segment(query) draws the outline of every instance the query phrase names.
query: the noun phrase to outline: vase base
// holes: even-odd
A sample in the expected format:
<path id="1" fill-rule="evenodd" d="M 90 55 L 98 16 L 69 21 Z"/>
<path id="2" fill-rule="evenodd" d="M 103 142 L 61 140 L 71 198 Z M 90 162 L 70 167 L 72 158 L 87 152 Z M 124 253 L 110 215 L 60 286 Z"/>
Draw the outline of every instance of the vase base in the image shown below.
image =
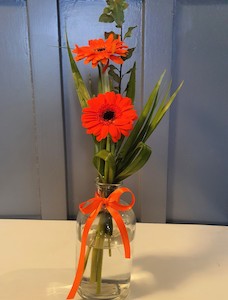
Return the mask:
<path id="1" fill-rule="evenodd" d="M 83 278 L 78 291 L 79 295 L 84 299 L 91 300 L 96 300 L 100 299 L 107 300 L 121 300 L 126 298 L 129 292 L 130 280 L 125 281 L 109 280 L 103 280 L 101 286 L 101 290 L 97 292 L 97 283 L 92 283 L 84 278 Z"/>

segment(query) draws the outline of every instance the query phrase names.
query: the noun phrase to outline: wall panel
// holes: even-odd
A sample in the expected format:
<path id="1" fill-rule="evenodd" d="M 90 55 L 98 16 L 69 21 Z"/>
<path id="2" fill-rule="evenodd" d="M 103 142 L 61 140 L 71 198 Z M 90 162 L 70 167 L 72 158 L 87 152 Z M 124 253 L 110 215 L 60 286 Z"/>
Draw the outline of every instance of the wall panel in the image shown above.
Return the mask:
<path id="1" fill-rule="evenodd" d="M 0 88 L 1 97 L 0 102 L 0 138 L 1 142 L 0 149 L 0 217 L 7 218 L 66 218 L 66 202 L 64 153 L 62 112 L 59 63 L 58 32 L 57 11 L 56 2 L 53 0 L 43 3 L 31 0 L 27 1 L 6 0 L 8 1 L 0 1 L 0 47 L 1 51 L 0 56 L 1 73 Z"/>
<path id="2" fill-rule="evenodd" d="M 172 222 L 182 222 L 205 223 L 228 224 L 228 187 L 227 183 L 228 173 L 228 120 L 227 116 L 228 106 L 228 87 L 227 83 L 228 73 L 228 5 L 227 1 L 195 1 L 179 0 L 176 4 L 173 48 L 173 75 L 175 83 L 184 78 L 185 82 L 182 93 L 171 113 L 171 117 L 169 141 L 169 162 L 168 167 L 169 171 L 168 184 L 167 215 L 168 220 Z"/>

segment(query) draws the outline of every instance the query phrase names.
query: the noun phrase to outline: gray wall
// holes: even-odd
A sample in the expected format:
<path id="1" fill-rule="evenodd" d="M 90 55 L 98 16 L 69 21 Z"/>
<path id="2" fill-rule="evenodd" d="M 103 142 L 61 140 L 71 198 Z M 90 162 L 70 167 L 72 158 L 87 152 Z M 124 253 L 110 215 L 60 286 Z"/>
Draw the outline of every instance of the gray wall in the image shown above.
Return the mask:
<path id="1" fill-rule="evenodd" d="M 137 110 L 145 102 L 153 86 L 164 69 L 167 69 L 166 82 L 172 77 L 174 88 L 184 78 L 185 83 L 173 107 L 153 136 L 149 143 L 153 150 L 152 158 L 144 169 L 125 183 L 135 192 L 137 200 L 135 208 L 138 219 L 145 222 L 175 222 L 228 224 L 227 174 L 228 166 L 227 149 L 228 127 L 227 112 L 228 42 L 227 38 L 228 24 L 228 1 L 153 0 L 149 1 L 133 0 L 129 1 L 131 9 L 127 13 L 127 26 L 138 25 L 134 37 L 131 41 L 132 46 L 137 45 L 137 51 L 134 55 L 137 65 Z M 81 127 L 80 120 L 80 108 L 77 102 L 65 46 L 65 29 L 67 28 L 70 43 L 73 48 L 75 43 L 82 45 L 89 39 L 102 36 L 104 29 L 108 31 L 111 26 L 96 22 L 106 2 L 101 0 L 59 1 L 43 1 L 6 1 L 0 1 L 0 15 L 1 29 L 0 42 L 1 54 L 0 58 L 1 66 L 0 137 L 1 141 L 0 156 L 1 167 L 0 174 L 0 217 L 65 218 L 67 205 L 69 218 L 74 218 L 79 202 L 86 200 L 93 195 L 95 173 L 91 164 L 92 152 L 92 142 Z M 95 87 L 97 73 L 79 62 L 80 70 L 88 82 L 91 75 Z"/>
<path id="2" fill-rule="evenodd" d="M 173 56 L 172 69 L 175 84 L 183 78 L 185 83 L 181 97 L 172 111 L 171 116 L 169 140 L 168 186 L 167 217 L 170 221 L 184 222 L 189 219 L 193 222 L 212 223 L 228 223 L 228 120 L 227 116 L 228 108 L 228 1 L 191 1 L 181 0 L 176 2 L 173 37 Z"/>
<path id="3" fill-rule="evenodd" d="M 0 2 L 0 67 L 0 159 L 0 217 L 33 218 L 66 218 L 65 166 L 64 157 L 62 112 L 58 42 L 57 10 L 55 1 L 38 1 L 20 1 L 6 0 Z"/>

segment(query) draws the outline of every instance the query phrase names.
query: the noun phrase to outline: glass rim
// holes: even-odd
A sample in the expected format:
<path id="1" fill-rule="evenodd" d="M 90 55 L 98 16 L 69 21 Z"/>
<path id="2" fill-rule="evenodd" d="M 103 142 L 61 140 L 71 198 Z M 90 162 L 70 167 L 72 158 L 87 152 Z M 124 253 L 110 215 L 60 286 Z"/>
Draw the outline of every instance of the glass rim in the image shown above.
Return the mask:
<path id="1" fill-rule="evenodd" d="M 122 186 L 123 182 L 122 181 L 118 183 L 107 183 L 101 182 L 99 181 L 99 177 L 97 177 L 95 181 L 96 185 L 97 185 L 105 187 L 105 186 L 116 187 Z"/>

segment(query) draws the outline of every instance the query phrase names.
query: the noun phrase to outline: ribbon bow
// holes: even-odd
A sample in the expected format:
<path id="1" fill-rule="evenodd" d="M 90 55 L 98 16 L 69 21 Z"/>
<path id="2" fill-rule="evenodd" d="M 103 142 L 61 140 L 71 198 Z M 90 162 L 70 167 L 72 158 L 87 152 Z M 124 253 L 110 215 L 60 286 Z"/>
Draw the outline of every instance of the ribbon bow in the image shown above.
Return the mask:
<path id="1" fill-rule="evenodd" d="M 99 195 L 84 202 L 79 205 L 79 208 L 83 214 L 90 214 L 85 224 L 82 236 L 80 253 L 77 271 L 74 280 L 73 284 L 69 293 L 66 299 L 73 299 L 77 291 L 81 281 L 84 271 L 84 264 L 86 247 L 87 237 L 90 229 L 96 217 L 102 208 L 105 207 L 109 212 L 115 221 L 120 231 L 121 237 L 123 242 L 125 253 L 125 258 L 130 258 L 130 245 L 127 231 L 124 223 L 121 216 L 118 211 L 125 211 L 130 210 L 133 206 L 135 202 L 135 197 L 133 193 L 127 187 L 122 187 L 117 189 L 113 192 L 106 198 L 100 197 Z M 120 198 L 122 194 L 128 192 L 131 194 L 131 201 L 129 205 L 124 205 L 120 203 Z"/>

